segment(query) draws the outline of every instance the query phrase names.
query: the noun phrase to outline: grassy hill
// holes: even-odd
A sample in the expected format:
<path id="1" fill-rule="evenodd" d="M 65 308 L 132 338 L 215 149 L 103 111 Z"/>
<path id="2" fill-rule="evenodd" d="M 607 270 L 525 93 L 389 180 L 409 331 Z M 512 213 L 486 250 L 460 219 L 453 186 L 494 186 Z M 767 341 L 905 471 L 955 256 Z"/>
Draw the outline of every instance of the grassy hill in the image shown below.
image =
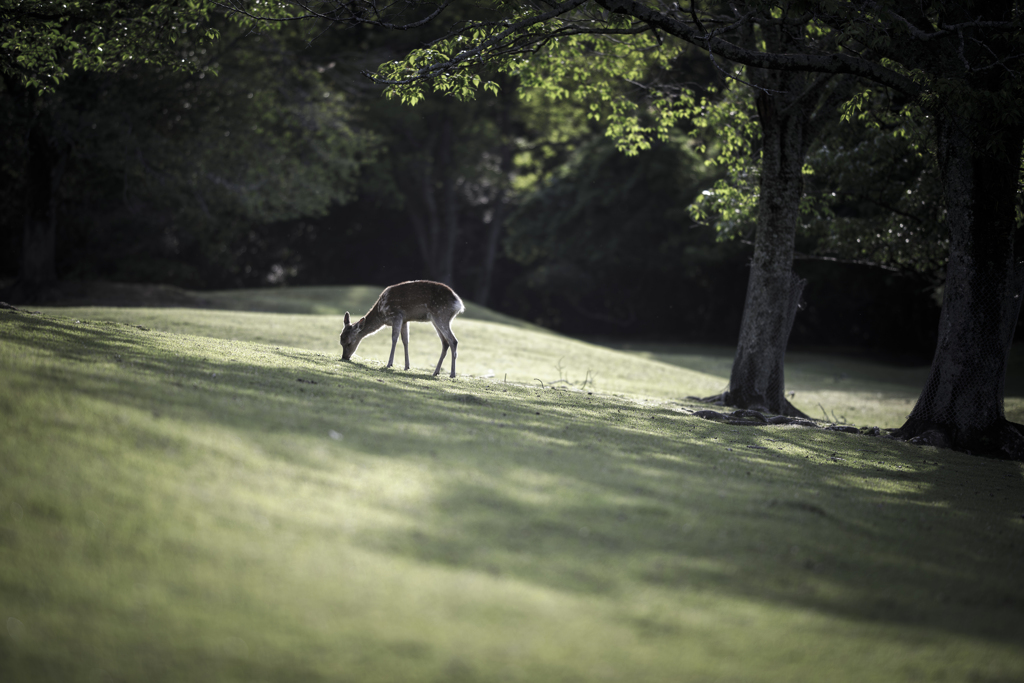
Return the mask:
<path id="1" fill-rule="evenodd" d="M 611 344 L 614 350 L 630 354 L 610 353 L 606 346 L 569 339 L 469 302 L 466 313 L 458 318 L 454 328 L 461 341 L 459 365 L 463 374 L 518 383 L 587 385 L 600 391 L 663 401 L 715 394 L 727 387 L 733 348 L 696 345 Z M 338 340 L 345 310 L 359 317 L 371 307 L 380 291 L 377 287 L 306 287 L 197 293 L 164 286 L 137 287 L 106 284 L 67 298 L 76 306 L 43 308 L 50 314 L 141 324 L 154 330 L 302 348 L 340 355 Z M 833 355 L 792 352 L 787 357 L 787 388 L 795 405 L 814 418 L 866 426 L 897 427 L 905 421 L 924 383 L 928 368 L 895 366 Z M 433 369 L 441 347 L 429 325 L 412 325 L 412 363 L 420 370 Z M 361 344 L 358 362 L 384 365 L 390 351 L 390 337 L 387 329 Z M 1007 401 L 1008 416 L 1024 421 L 1024 353 L 1020 353 L 1012 395 Z"/>
<path id="2" fill-rule="evenodd" d="M 355 363 L 341 363 L 337 337 L 343 310 L 365 312 L 377 293 L 362 287 L 191 295 L 176 307 L 47 308 L 38 313 L 0 311 L 0 622 L 0 680 L 301 681 L 1014 681 L 1024 679 L 1024 483 L 1021 466 L 884 440 L 799 427 L 737 428 L 689 417 L 686 397 L 720 391 L 729 362 L 720 350 L 673 346 L 620 350 L 574 341 L 473 306 L 453 326 L 460 339 L 459 378 L 430 377 L 440 346 L 428 325 L 412 327 L 413 371 L 381 370 L 391 343 L 385 331 L 363 343 Z M 800 408 L 856 409 L 885 425 L 905 414 L 916 371 L 808 354 L 786 364 Z"/>

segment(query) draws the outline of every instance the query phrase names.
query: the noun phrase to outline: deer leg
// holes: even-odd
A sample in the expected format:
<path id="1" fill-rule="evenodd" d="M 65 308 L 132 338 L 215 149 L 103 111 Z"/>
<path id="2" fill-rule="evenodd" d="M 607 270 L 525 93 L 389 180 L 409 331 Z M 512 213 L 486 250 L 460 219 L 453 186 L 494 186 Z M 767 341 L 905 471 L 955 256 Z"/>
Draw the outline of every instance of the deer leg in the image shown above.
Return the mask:
<path id="1" fill-rule="evenodd" d="M 439 373 L 440 369 L 448 350 L 449 345 L 447 341 L 444 337 L 441 337 L 442 345 L 442 351 L 437 365 L 433 374 L 436 377 Z"/>
<path id="2" fill-rule="evenodd" d="M 451 372 L 450 377 L 454 378 L 456 375 L 456 364 L 458 340 L 450 330 L 449 331 L 450 338 L 449 343 L 451 347 Z"/>
<path id="3" fill-rule="evenodd" d="M 410 370 L 409 345 L 409 326 L 408 322 L 404 322 L 401 326 L 401 337 L 405 354 L 405 370 Z"/>
<path id="4" fill-rule="evenodd" d="M 450 347 L 452 352 L 452 361 L 450 377 L 455 378 L 455 370 L 458 340 L 452 332 L 450 328 L 450 324 L 435 324 L 435 328 L 442 341 L 442 354 L 434 374 L 438 374 L 448 348 Z"/>
<path id="5" fill-rule="evenodd" d="M 385 369 L 392 367 L 397 344 L 403 324 L 403 321 L 400 317 L 392 326 L 392 344 L 391 351 L 388 363 Z"/>

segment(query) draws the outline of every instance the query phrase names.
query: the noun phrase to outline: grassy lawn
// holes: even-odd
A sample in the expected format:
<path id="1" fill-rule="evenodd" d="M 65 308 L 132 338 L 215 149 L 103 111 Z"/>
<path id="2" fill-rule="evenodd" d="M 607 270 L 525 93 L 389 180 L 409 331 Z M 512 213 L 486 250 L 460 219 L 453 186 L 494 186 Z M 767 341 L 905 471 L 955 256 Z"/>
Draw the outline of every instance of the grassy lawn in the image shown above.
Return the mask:
<path id="1" fill-rule="evenodd" d="M 1022 466 L 884 440 L 797 427 L 737 428 L 687 416 L 688 396 L 719 392 L 728 373 L 729 351 L 674 346 L 615 349 L 571 340 L 473 306 L 452 326 L 461 341 L 458 379 L 430 377 L 440 346 L 429 325 L 412 326 L 412 371 L 382 370 L 391 342 L 386 331 L 364 342 L 354 363 L 340 362 L 340 313 L 363 314 L 378 292 L 366 287 L 203 294 L 193 308 L 45 308 L 38 314 L 0 310 L 0 681 L 732 681 L 1024 681 L 1024 470 Z M 796 404 L 812 415 L 822 407 L 857 424 L 897 425 L 919 391 L 922 372 L 827 356 L 791 354 L 786 376 Z"/>

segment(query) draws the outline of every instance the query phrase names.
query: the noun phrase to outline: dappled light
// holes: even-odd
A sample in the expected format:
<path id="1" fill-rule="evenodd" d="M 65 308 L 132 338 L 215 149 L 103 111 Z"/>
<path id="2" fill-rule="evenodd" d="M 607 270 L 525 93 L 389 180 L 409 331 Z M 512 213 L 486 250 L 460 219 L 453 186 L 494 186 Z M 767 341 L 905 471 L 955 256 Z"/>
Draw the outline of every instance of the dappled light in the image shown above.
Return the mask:
<path id="1" fill-rule="evenodd" d="M 665 400 L 685 400 L 687 396 L 707 396 L 727 386 L 732 349 L 699 345 L 590 344 L 546 332 L 532 326 L 514 328 L 485 315 L 475 316 L 472 303 L 465 314 L 456 319 L 453 328 L 460 339 L 459 364 L 461 374 L 523 384 L 597 390 Z M 277 312 L 273 315 L 237 310 L 122 308 L 46 308 L 47 312 L 60 315 L 83 316 L 140 325 L 162 331 L 306 349 L 340 357 L 338 339 L 343 311 L 368 309 L 380 292 L 375 288 L 346 288 L 340 298 L 338 289 L 310 287 L 259 293 L 256 305 Z M 788 385 L 794 392 L 791 401 L 816 419 L 862 426 L 897 427 L 907 418 L 927 368 L 894 366 L 822 354 L 790 353 L 787 362 Z M 412 374 L 429 375 L 435 366 L 440 343 L 430 325 L 410 325 Z M 364 340 L 352 362 L 374 368 L 383 368 L 390 352 L 390 337 L 385 330 Z M 224 293 L 225 308 L 242 308 L 245 299 L 238 293 Z M 293 305 L 305 313 L 323 308 L 331 310 L 329 315 L 285 313 Z M 630 362 L 620 355 L 607 353 L 608 346 L 628 351 L 637 361 Z"/>
<path id="2" fill-rule="evenodd" d="M 782 652 L 773 633 L 781 628 L 852 662 L 883 642 L 918 671 L 968 671 L 992 656 L 1008 671 L 1024 671 L 1019 655 L 1022 549 L 1024 484 L 1019 466 L 879 439 L 796 427 L 739 428 L 689 417 L 670 402 L 651 403 L 614 395 L 482 379 L 433 379 L 427 371 L 381 372 L 374 362 L 342 363 L 335 353 L 165 333 L 136 326 L 17 313 L 2 320 L 3 406 L 9 420 L 0 507 L 24 510 L 24 518 L 1 523 L 12 560 L 5 578 L 31 592 L 62 584 L 65 597 L 13 602 L 27 632 L 62 637 L 66 600 L 96 602 L 97 638 L 119 643 L 118 622 L 143 609 L 149 626 L 130 638 L 143 651 L 162 653 L 165 637 L 240 675 L 249 666 L 282 666 L 298 650 L 319 663 L 303 675 L 316 681 L 333 670 L 364 671 L 359 648 L 387 647 L 393 663 L 373 670 L 421 680 L 405 667 L 441 672 L 450 642 L 461 642 L 462 662 L 475 671 L 497 656 L 511 679 L 527 680 L 570 653 L 587 656 L 575 666 L 576 675 L 669 676 L 682 657 L 690 670 L 731 671 L 722 653 L 783 672 L 788 656 L 807 663 L 811 649 Z M 179 634 L 180 620 L 199 610 L 213 619 L 194 637 Z M 252 622 L 289 624 L 286 630 L 239 628 Z M 66 538 L 28 547 L 25 538 Z M 857 665 L 832 680 L 856 680 Z M 518 642 L 516 658 L 498 654 Z"/>

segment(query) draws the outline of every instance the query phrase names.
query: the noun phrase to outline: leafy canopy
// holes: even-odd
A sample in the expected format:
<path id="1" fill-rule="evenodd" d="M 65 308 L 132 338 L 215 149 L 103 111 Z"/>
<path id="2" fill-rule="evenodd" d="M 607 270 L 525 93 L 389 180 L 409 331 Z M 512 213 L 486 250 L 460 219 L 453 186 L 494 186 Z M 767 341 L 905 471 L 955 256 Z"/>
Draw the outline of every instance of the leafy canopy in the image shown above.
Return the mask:
<path id="1" fill-rule="evenodd" d="M 155 64 L 189 68 L 189 61 L 177 48 L 178 42 L 187 35 L 195 40 L 212 41 L 218 37 L 218 31 L 207 24 L 215 3 L 208 0 L 166 0 L 162 2 L 141 2 L 125 0 L 4 0 L 0 4 L 0 72 L 9 86 L 14 84 L 42 92 L 51 92 L 74 70 L 105 71 L 115 70 L 132 63 Z"/>

